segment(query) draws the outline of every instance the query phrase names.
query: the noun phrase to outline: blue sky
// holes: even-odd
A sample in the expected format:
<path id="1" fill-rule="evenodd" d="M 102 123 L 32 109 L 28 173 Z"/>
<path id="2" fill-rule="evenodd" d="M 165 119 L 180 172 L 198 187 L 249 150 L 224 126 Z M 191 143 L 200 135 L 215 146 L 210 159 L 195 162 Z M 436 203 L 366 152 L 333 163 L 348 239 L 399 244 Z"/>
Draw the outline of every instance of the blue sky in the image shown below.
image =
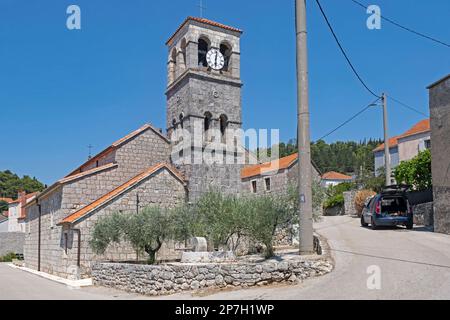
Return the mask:
<path id="1" fill-rule="evenodd" d="M 0 0 L 0 135 L 2 146 L 0 153 L 0 170 L 9 169 L 21 175 L 26 174 L 34 176 L 48 184 L 63 176 L 87 159 L 89 143 L 93 145 L 95 153 L 147 122 L 165 129 L 166 40 L 188 15 L 199 16 L 198 0 L 151 1 L 147 0 L 44 0 L 40 1 Z M 296 136 L 295 36 L 294 31 L 294 1 L 254 0 L 208 0 L 205 17 L 244 29 L 242 40 L 243 115 L 245 128 L 280 128 L 282 141 Z M 426 113 L 428 109 L 427 86 L 450 72 L 449 49 L 405 32 L 384 22 L 381 30 L 371 31 L 366 28 L 367 13 L 349 0 L 322 0 L 323 5 L 352 60 L 368 84 L 377 92 L 385 91 Z M 312 138 L 317 139 L 374 100 L 359 84 L 341 56 L 314 2 L 309 0 L 308 11 L 311 113 L 312 117 Z M 377 0 L 370 3 L 380 5 L 382 14 L 449 43 L 450 37 L 448 24 L 449 0 L 410 1 L 406 0 Z M 382 137 L 381 109 L 373 108 L 358 119 L 328 138 L 329 141 Z M 390 129 L 392 135 L 400 133 L 424 117 L 390 103 Z M 71 4 L 80 5 L 82 12 L 82 31 L 69 31 L 66 27 L 66 8 Z"/>

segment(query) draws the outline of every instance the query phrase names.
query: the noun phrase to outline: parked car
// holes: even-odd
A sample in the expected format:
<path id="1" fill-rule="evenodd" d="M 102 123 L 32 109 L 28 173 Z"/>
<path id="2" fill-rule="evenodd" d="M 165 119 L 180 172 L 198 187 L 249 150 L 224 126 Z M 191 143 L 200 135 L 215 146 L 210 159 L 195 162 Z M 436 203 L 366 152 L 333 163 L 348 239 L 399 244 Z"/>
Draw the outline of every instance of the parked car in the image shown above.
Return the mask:
<path id="1" fill-rule="evenodd" d="M 366 227 L 370 226 L 374 230 L 382 226 L 404 226 L 409 230 L 413 229 L 414 222 L 412 206 L 410 204 L 407 195 L 407 191 L 409 190 L 409 186 L 399 185 L 385 187 L 381 193 L 368 200 L 366 205 L 363 210 L 361 218 L 361 226 Z"/>

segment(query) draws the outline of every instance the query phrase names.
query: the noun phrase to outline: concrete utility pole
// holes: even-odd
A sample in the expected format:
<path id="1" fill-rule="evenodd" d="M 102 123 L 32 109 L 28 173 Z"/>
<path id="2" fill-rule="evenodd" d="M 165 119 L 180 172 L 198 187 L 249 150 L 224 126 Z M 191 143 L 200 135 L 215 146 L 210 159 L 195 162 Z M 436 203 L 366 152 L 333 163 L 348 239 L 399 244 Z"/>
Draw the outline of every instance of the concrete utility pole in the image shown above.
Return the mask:
<path id="1" fill-rule="evenodd" d="M 385 160 L 386 182 L 386 186 L 390 186 L 391 184 L 391 168 L 390 149 L 389 140 L 388 127 L 388 123 L 387 102 L 387 97 L 385 93 L 384 92 L 382 96 L 383 108 L 383 119 L 384 129 L 385 151 Z"/>
<path id="2" fill-rule="evenodd" d="M 307 45 L 306 6 L 306 0 L 296 0 L 296 33 L 297 55 L 297 96 L 298 118 L 298 139 L 299 159 L 298 163 L 299 173 L 299 178 L 298 180 L 300 201 L 299 206 L 299 232 L 300 254 L 305 255 L 314 253 L 313 226 L 312 203 L 312 182 L 310 132 L 310 119 L 308 95 L 309 86 L 308 85 L 308 68 Z"/>

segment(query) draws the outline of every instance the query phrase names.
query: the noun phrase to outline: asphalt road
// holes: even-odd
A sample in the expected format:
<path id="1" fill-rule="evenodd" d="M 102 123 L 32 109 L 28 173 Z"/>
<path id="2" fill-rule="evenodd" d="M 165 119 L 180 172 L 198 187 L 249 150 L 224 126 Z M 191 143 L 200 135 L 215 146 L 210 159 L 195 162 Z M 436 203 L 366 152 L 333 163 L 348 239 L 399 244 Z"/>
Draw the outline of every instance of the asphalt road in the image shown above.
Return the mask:
<path id="1" fill-rule="evenodd" d="M 233 291 L 226 291 L 205 295 L 179 294 L 158 299 L 275 299 L 385 299 L 389 300 L 402 299 L 450 299 L 450 236 L 427 232 L 420 228 L 410 231 L 401 228 L 395 229 L 385 229 L 374 231 L 359 227 L 359 220 L 349 217 L 327 217 L 321 222 L 315 225 L 317 231 L 327 239 L 336 264 L 335 270 L 326 276 L 308 280 L 296 286 L 282 286 Z M 107 299 L 149 299 L 149 298 L 104 288 L 93 287 L 80 289 L 72 289 L 68 287 L 10 267 L 0 263 L 0 299 L 92 299 L 96 300 Z"/>

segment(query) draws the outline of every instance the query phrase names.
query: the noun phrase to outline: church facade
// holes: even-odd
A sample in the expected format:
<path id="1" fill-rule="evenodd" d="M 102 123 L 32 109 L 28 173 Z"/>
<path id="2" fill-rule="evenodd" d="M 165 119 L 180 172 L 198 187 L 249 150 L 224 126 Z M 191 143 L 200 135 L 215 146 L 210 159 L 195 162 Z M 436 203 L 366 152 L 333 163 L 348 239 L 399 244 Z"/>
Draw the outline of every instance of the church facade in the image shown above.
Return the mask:
<path id="1" fill-rule="evenodd" d="M 212 187 L 223 192 L 237 194 L 251 192 L 258 194 L 265 192 L 285 192 L 289 183 L 296 179 L 296 155 L 280 160 L 284 167 L 268 175 L 260 169 L 265 165 L 247 165 L 251 154 L 240 146 L 240 135 L 230 135 L 229 132 L 239 132 L 242 127 L 242 113 L 240 67 L 240 42 L 241 30 L 204 19 L 189 17 L 166 42 L 168 48 L 167 125 L 167 136 L 148 124 L 117 141 L 66 176 L 52 185 L 26 204 L 26 235 L 24 253 L 26 267 L 60 276 L 77 278 L 89 276 L 92 263 L 105 260 L 132 261 L 136 259 L 134 250 L 126 245 L 111 246 L 103 256 L 96 256 L 89 245 L 93 228 L 98 219 L 114 212 L 134 213 L 141 208 L 153 205 L 170 208 L 186 202 L 193 202 Z M 175 244 L 165 244 L 157 258 L 161 260 L 172 260 L 180 257 Z M 254 181 L 267 188 L 253 190 Z M 221 145 L 219 149 L 210 149 L 210 145 Z"/>

